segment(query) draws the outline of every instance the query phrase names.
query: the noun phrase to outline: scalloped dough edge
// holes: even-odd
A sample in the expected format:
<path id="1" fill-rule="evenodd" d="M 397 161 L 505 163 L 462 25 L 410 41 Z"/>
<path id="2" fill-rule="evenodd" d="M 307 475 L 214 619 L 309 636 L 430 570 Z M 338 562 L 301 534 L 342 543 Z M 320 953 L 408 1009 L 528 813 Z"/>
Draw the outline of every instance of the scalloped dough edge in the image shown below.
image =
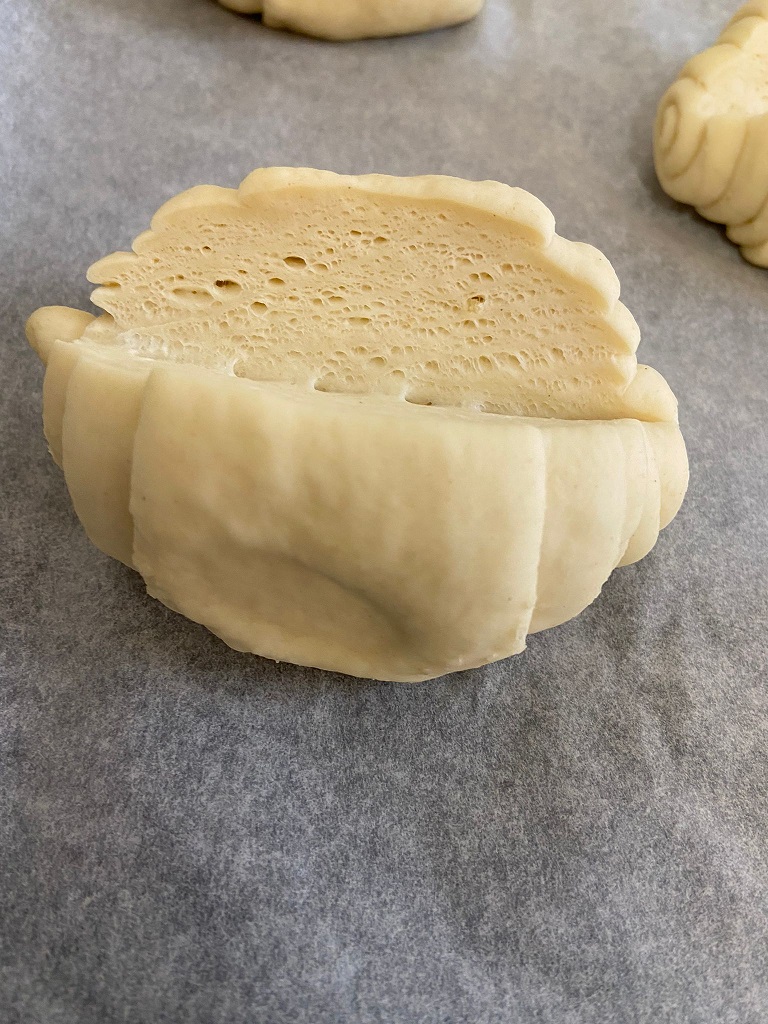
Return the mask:
<path id="1" fill-rule="evenodd" d="M 608 259 L 592 245 L 564 238 L 556 233 L 554 216 L 544 203 L 527 191 L 491 180 L 475 182 L 449 176 L 436 175 L 401 177 L 378 174 L 356 176 L 309 168 L 273 167 L 254 170 L 236 189 L 202 184 L 180 193 L 163 204 L 152 217 L 149 230 L 137 236 L 130 252 L 117 252 L 100 259 L 89 268 L 87 276 L 91 283 L 108 286 L 113 276 L 152 245 L 155 236 L 174 224 L 177 217 L 195 208 L 226 209 L 249 208 L 269 193 L 349 189 L 360 194 L 407 200 L 430 200 L 481 213 L 507 222 L 517 235 L 528 241 L 539 250 L 554 270 L 589 292 L 604 327 L 627 357 L 633 357 L 640 339 L 640 331 L 631 313 L 621 301 L 619 280 Z M 665 382 L 660 377 L 655 403 L 664 406 L 663 419 L 676 418 L 676 402 Z M 109 299 L 109 292 L 96 288 L 91 299 L 97 306 Z"/>

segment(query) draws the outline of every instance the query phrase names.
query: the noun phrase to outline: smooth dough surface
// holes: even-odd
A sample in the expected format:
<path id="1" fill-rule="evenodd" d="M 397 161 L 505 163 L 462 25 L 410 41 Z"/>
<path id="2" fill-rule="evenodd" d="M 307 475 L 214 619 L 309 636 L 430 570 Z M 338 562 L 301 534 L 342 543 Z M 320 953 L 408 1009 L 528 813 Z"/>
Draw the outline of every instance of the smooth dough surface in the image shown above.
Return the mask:
<path id="1" fill-rule="evenodd" d="M 94 544 L 142 573 L 150 594 L 211 629 L 234 648 L 370 678 L 415 681 L 521 652 L 527 634 L 565 622 L 594 600 L 613 568 L 645 556 L 684 498 L 688 467 L 673 395 L 658 373 L 636 364 L 637 327 L 618 297 L 616 277 L 602 253 L 556 236 L 550 212 L 530 194 L 495 183 L 442 178 L 347 177 L 309 170 L 269 169 L 255 172 L 236 191 L 202 186 L 166 203 L 130 252 L 104 258 L 89 271 L 101 317 L 52 306 L 33 313 L 27 335 L 45 363 L 44 427 L 53 456 L 62 467 L 77 513 Z"/>
<path id="2" fill-rule="evenodd" d="M 475 17 L 482 8 L 484 0 L 218 0 L 222 5 L 236 12 L 246 14 L 261 14 L 264 24 L 271 28 L 284 29 L 328 40 L 350 40 L 371 37 L 391 36 L 422 32 L 463 23 Z"/>
<path id="3" fill-rule="evenodd" d="M 753 0 L 737 12 L 714 46 L 697 55 L 685 65 L 679 77 L 662 98 L 657 115 L 654 137 L 655 165 L 661 185 L 671 197 L 694 206 L 707 219 L 727 225 L 728 238 L 740 246 L 743 257 L 757 266 L 768 267 L 768 0 Z"/>

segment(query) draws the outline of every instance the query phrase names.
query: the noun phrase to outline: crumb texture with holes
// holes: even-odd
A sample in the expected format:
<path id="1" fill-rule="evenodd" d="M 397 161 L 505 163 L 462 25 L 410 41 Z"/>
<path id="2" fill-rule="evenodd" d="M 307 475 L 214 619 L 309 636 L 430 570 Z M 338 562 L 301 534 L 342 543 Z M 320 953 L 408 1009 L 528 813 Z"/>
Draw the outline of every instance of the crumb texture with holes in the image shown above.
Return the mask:
<path id="1" fill-rule="evenodd" d="M 271 28 L 288 30 L 323 39 L 339 41 L 417 33 L 455 25 L 471 20 L 482 8 L 484 0 L 219 0 L 222 5 L 238 13 L 261 15 L 264 24 Z"/>
<path id="2" fill-rule="evenodd" d="M 88 271 L 101 316 L 59 307 L 39 309 L 28 322 L 28 338 L 45 363 L 44 428 L 53 458 L 62 466 L 76 512 L 96 546 L 140 571 L 152 596 L 201 623 L 239 650 L 371 678 L 412 681 L 483 664 L 523 650 L 527 634 L 567 621 L 595 598 L 614 567 L 643 558 L 679 507 L 687 485 L 687 461 L 673 394 L 659 373 L 636 363 L 637 326 L 619 299 L 619 281 L 597 249 L 558 237 L 550 212 L 530 194 L 501 184 L 446 178 L 348 177 L 312 170 L 274 168 L 255 171 L 235 190 L 200 185 L 163 205 L 129 252 L 106 256 Z"/>
<path id="3" fill-rule="evenodd" d="M 726 225 L 728 237 L 740 247 L 743 257 L 757 266 L 768 267 L 768 0 L 754 0 L 738 11 L 715 45 L 691 59 L 662 99 L 657 114 L 654 137 L 655 165 L 661 185 L 672 198 L 693 205 L 704 218 Z"/>

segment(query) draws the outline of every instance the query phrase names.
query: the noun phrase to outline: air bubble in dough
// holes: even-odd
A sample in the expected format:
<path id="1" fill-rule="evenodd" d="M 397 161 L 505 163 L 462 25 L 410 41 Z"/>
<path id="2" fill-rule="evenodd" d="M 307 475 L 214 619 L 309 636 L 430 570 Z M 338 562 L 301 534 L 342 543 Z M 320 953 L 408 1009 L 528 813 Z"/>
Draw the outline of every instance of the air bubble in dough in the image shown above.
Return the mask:
<path id="1" fill-rule="evenodd" d="M 768 267 L 768 0 L 755 0 L 740 9 L 715 44 L 689 61 L 661 100 L 655 125 L 654 148 L 656 169 L 662 187 L 673 199 L 693 205 L 706 219 L 727 225 L 727 237 L 740 246 L 743 257 L 758 266 Z"/>
<path id="2" fill-rule="evenodd" d="M 349 40 L 370 37 L 390 36 L 422 32 L 458 24 L 473 19 L 481 9 L 485 0 L 220 0 L 223 6 L 239 13 L 261 15 L 264 24 L 272 28 L 289 30 L 329 40 Z"/>
<path id="3" fill-rule="evenodd" d="M 152 596 L 206 626 L 235 648 L 273 658 L 383 680 L 415 681 L 486 663 L 523 651 L 527 634 L 565 622 L 593 601 L 614 567 L 642 558 L 677 511 L 687 486 L 687 461 L 671 390 L 654 370 L 636 364 L 637 325 L 620 301 L 616 273 L 597 249 L 558 237 L 550 211 L 529 193 L 500 184 L 443 177 L 346 177 L 323 171 L 272 168 L 254 171 L 237 189 L 200 186 L 165 203 L 130 251 L 106 256 L 88 271 L 101 316 L 53 306 L 39 310 L 29 320 L 28 337 L 45 363 L 44 428 L 52 454 L 63 470 L 75 509 L 93 543 L 141 573 Z"/>

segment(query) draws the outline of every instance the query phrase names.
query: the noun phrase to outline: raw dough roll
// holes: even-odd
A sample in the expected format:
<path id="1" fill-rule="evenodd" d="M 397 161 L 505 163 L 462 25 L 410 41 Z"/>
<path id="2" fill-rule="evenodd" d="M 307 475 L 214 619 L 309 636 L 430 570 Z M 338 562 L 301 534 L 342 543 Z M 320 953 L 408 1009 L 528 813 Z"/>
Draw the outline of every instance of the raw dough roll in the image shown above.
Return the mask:
<path id="1" fill-rule="evenodd" d="M 274 658 L 379 679 L 413 681 L 486 663 L 523 650 L 527 633 L 563 623 L 591 603 L 614 568 L 644 557 L 680 506 L 689 472 L 674 397 L 662 377 L 636 362 L 637 325 L 619 299 L 619 284 L 607 259 L 593 247 L 559 238 L 550 212 L 531 194 L 499 184 L 435 176 L 406 179 L 275 168 L 255 171 L 235 190 L 202 185 L 165 203 L 130 252 L 108 255 L 88 271 L 101 317 L 57 307 L 40 309 L 29 321 L 28 337 L 46 364 L 43 423 L 52 454 L 62 468 L 77 513 L 94 544 L 142 573 L 151 595 L 213 630 L 233 647 Z"/>
<path id="2" fill-rule="evenodd" d="M 704 218 L 727 225 L 728 238 L 740 246 L 743 257 L 756 265 L 768 268 L 768 0 L 755 0 L 739 10 L 716 44 L 689 61 L 662 99 L 657 114 L 654 139 L 655 165 L 661 186 L 672 198 L 693 205 Z"/>

